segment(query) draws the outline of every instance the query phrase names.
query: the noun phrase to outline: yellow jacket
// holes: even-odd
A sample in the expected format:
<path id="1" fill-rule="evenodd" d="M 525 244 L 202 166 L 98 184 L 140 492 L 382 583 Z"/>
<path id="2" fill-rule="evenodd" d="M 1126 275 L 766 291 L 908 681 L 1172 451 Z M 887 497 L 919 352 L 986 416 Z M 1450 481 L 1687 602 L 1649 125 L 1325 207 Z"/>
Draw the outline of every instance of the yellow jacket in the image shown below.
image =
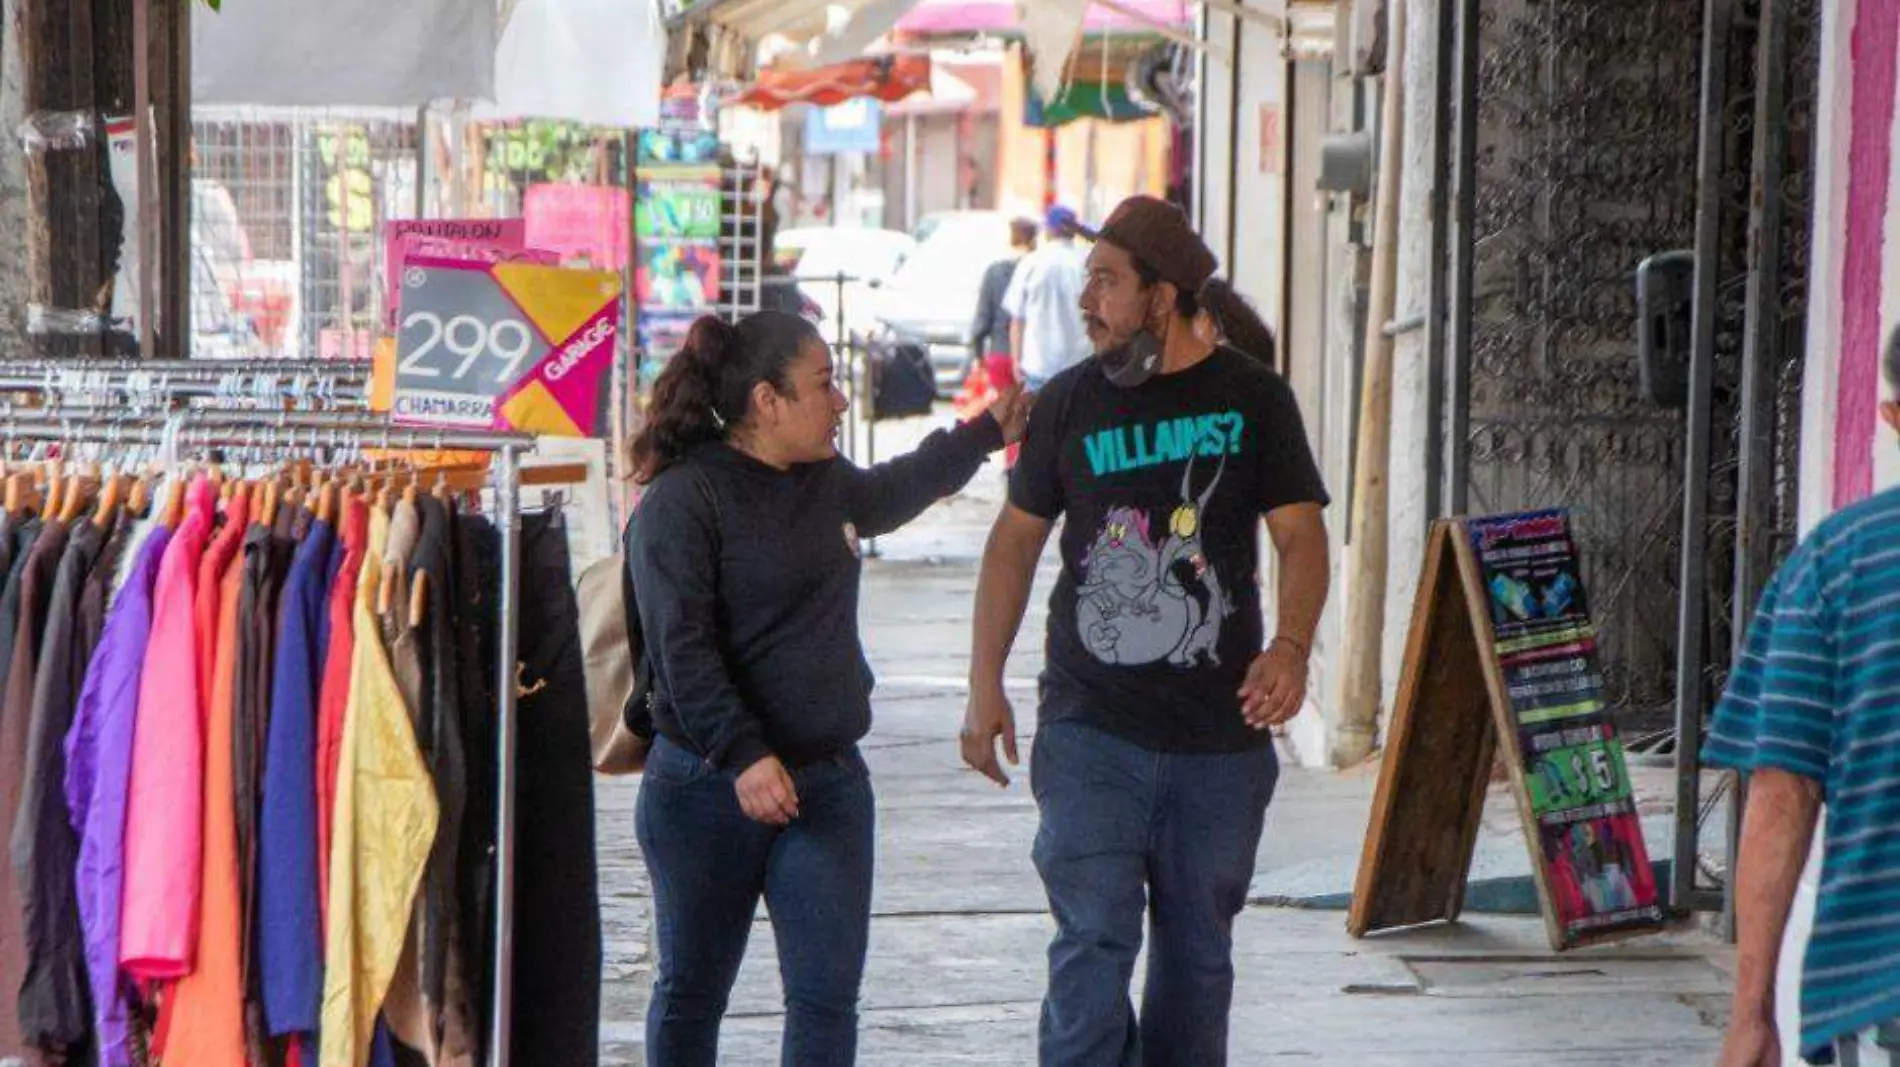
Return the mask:
<path id="1" fill-rule="evenodd" d="M 413 725 L 377 627 L 376 603 L 389 531 L 388 517 L 372 508 L 369 535 L 354 611 L 355 641 L 350 696 L 340 758 L 330 872 L 330 923 L 327 935 L 320 1067 L 362 1067 L 367 1063 L 376 1020 L 403 951 L 415 901 L 438 826 L 439 810 L 431 776 L 416 741 Z"/>

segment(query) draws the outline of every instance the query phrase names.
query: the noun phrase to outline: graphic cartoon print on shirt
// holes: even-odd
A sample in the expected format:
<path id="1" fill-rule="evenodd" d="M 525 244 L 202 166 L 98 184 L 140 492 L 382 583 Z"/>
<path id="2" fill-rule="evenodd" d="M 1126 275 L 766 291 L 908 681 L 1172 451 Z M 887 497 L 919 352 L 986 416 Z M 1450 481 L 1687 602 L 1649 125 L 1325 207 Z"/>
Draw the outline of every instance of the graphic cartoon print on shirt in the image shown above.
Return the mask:
<path id="1" fill-rule="evenodd" d="M 1084 576 L 1077 592 L 1078 628 L 1090 653 L 1107 665 L 1138 666 L 1164 662 L 1180 668 L 1219 664 L 1218 647 L 1223 623 L 1235 608 L 1205 553 L 1201 538 L 1204 511 L 1226 469 L 1224 453 L 1206 489 L 1196 498 L 1193 489 L 1197 457 L 1188 461 L 1181 489 L 1182 503 L 1172 512 L 1162 538 L 1157 544 L 1149 514 L 1133 507 L 1112 508 L 1083 562 Z"/>

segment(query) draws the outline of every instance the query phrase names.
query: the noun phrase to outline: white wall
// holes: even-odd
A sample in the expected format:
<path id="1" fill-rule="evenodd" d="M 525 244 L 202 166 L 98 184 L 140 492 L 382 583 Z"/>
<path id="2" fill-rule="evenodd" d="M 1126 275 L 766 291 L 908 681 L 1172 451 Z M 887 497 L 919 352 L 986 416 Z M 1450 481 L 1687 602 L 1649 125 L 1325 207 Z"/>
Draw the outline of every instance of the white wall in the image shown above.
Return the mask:
<path id="1" fill-rule="evenodd" d="M 1230 175 L 1233 145 L 1228 131 L 1236 103 L 1233 92 L 1233 69 L 1227 64 L 1208 55 L 1203 64 L 1201 128 L 1196 131 L 1196 212 L 1200 219 L 1200 231 L 1218 256 L 1225 257 L 1226 241 L 1233 220 L 1232 203 L 1233 187 Z M 1204 8 L 1205 39 L 1223 48 L 1231 46 L 1235 21 L 1233 17 Z"/>
<path id="2" fill-rule="evenodd" d="M 1214 246 L 1237 289 L 1254 301 L 1267 322 L 1279 330 L 1285 273 L 1285 133 L 1289 125 L 1286 104 L 1287 67 L 1279 35 L 1250 22 L 1243 22 L 1237 61 L 1243 73 L 1238 98 L 1239 116 L 1232 230 L 1226 247 Z M 1269 107 L 1278 111 L 1281 134 L 1279 149 L 1271 161 L 1262 161 L 1261 112 Z"/>
<path id="3" fill-rule="evenodd" d="M 1381 731 L 1394 699 L 1403 665 L 1414 600 L 1422 571 L 1428 526 L 1427 485 L 1436 474 L 1427 467 L 1427 444 L 1432 431 L 1427 404 L 1429 373 L 1426 329 L 1418 328 L 1397 336 L 1395 346 L 1390 494 L 1389 554 L 1382 698 Z M 1437 133 L 1435 118 L 1436 44 L 1439 0 L 1407 0 L 1404 137 L 1396 322 L 1414 321 L 1427 314 L 1433 239 L 1431 211 L 1434 155 Z"/>

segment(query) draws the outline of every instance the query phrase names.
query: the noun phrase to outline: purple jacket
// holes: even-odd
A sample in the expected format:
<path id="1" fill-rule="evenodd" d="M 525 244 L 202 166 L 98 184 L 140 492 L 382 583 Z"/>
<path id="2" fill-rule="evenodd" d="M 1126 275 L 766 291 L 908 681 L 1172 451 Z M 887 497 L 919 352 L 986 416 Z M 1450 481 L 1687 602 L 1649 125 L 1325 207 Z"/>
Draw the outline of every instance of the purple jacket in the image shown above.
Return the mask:
<path id="1" fill-rule="evenodd" d="M 140 679 L 152 618 L 152 595 L 158 569 L 172 532 L 160 525 L 144 541 L 106 622 L 101 641 L 87 670 L 72 727 L 66 738 L 65 793 L 80 846 L 77 874 L 78 897 L 101 1067 L 132 1067 L 126 989 L 118 974 L 126 810 Z"/>

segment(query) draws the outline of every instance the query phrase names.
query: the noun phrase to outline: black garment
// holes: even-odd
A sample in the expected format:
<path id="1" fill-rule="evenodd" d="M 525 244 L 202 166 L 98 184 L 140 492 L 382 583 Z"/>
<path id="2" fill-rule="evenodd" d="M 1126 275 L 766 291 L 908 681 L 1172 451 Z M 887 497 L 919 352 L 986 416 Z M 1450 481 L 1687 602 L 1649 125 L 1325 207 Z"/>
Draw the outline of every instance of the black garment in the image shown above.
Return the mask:
<path id="1" fill-rule="evenodd" d="M 968 483 L 989 453 L 1002 445 L 1000 426 L 986 415 L 953 431 L 935 433 L 913 454 L 865 471 L 842 459 L 779 471 L 721 443 L 703 447 L 653 480 L 626 533 L 626 559 L 631 570 L 641 629 L 655 675 L 655 731 L 722 769 L 742 770 L 770 754 L 796 767 L 846 752 L 868 732 L 873 676 L 863 654 L 858 625 L 861 538 L 888 534 Z"/>
<path id="2" fill-rule="evenodd" d="M 20 810 L 23 797 L 34 787 L 37 769 L 27 763 L 28 736 L 37 677 L 40 643 L 69 536 L 67 525 L 57 519 L 45 520 L 32 547 L 20 560 L 17 592 L 9 592 L 17 609 L 11 644 L 11 659 L 0 701 L 0 827 L 12 828 Z M 13 1011 L 0 1011 L 0 1058 L 24 1054 L 29 1036 L 38 1037 L 47 1031 L 43 1019 L 23 1017 L 16 994 L 25 987 L 27 960 L 23 886 L 15 877 L 0 877 L 0 987 L 16 998 Z"/>
<path id="3" fill-rule="evenodd" d="M 260 967 L 254 953 L 257 846 L 260 804 L 259 779 L 262 772 L 267 733 L 261 721 L 267 713 L 271 687 L 270 655 L 274 639 L 274 626 L 267 631 L 261 627 L 268 591 L 272 533 L 269 528 L 254 519 L 245 529 L 237 566 L 241 567 L 235 623 L 235 677 L 233 687 L 233 795 L 240 904 L 240 963 L 247 1053 L 254 1063 L 268 1063 L 268 1031 L 261 1009 Z"/>
<path id="4" fill-rule="evenodd" d="M 77 841 L 65 795 L 65 745 L 87 669 L 102 632 L 105 576 L 115 567 L 119 539 L 115 517 L 108 517 L 107 529 L 89 520 L 75 526 L 59 564 L 41 637 L 26 751 L 27 777 L 17 816 L 11 826 L 11 861 L 23 908 L 27 969 L 18 1004 L 25 1042 L 31 1047 L 84 1061 L 92 1044 L 90 998 L 76 888 Z"/>
<path id="5" fill-rule="evenodd" d="M 1242 720 L 1238 691 L 1264 639 L 1258 579 L 1261 516 L 1291 504 L 1328 502 L 1291 389 L 1269 368 L 1235 350 L 1223 347 L 1199 365 L 1128 389 L 1114 387 L 1094 360 L 1059 375 L 1040 397 L 1011 484 L 1011 504 L 1044 520 L 1064 517 L 1061 575 L 1050 606 L 1046 668 L 1042 680 L 1043 722 L 1077 720 L 1153 750 L 1190 753 L 1239 752 L 1271 741 Z"/>
<path id="6" fill-rule="evenodd" d="M 453 526 L 455 627 L 467 774 L 461 841 L 457 858 L 457 904 L 465 980 L 473 998 L 478 1062 L 486 1062 L 493 1003 L 494 922 L 492 908 L 495 874 L 496 790 L 497 750 L 494 730 L 495 610 L 491 590 L 493 561 L 499 557 L 498 530 L 482 516 L 461 516 Z"/>
<path id="7" fill-rule="evenodd" d="M 1011 258 L 996 262 L 987 269 L 982 281 L 976 314 L 972 329 L 972 346 L 974 355 L 979 359 L 993 353 L 1008 353 L 1011 348 L 1011 318 L 1004 308 L 1004 301 L 1021 258 Z"/>
<path id="8" fill-rule="evenodd" d="M 308 527 L 308 514 L 286 503 L 280 506 L 271 527 L 254 520 L 246 530 L 242 547 L 240 588 L 236 619 L 236 676 L 234 688 L 233 765 L 242 944 L 240 958 L 247 1049 L 254 1064 L 283 1062 L 270 1041 L 262 994 L 262 970 L 257 954 L 259 917 L 257 911 L 258 834 L 274 672 L 279 593 L 295 550 L 297 534 Z"/>
<path id="9" fill-rule="evenodd" d="M 522 516 L 518 666 L 517 826 L 513 1055 L 516 1062 L 581 1067 L 597 1067 L 602 959 L 590 737 L 577 605 L 570 574 L 566 524 L 559 512 Z M 482 537 L 485 588 L 493 604 L 499 581 L 499 539 Z M 493 823 L 492 810 L 480 816 Z"/>
<path id="10" fill-rule="evenodd" d="M 424 1000 L 441 1027 L 473 1028 L 471 986 L 466 983 L 458 908 L 457 875 L 468 792 L 468 752 L 463 730 L 461 652 L 456 613 L 454 517 L 447 505 L 432 496 L 419 496 L 417 502 L 421 520 L 420 537 L 411 558 L 411 588 L 419 576 L 426 577 L 427 612 L 418 640 L 422 677 L 422 706 L 418 711 L 418 739 L 434 780 L 439 801 L 438 828 L 425 877 L 422 898 L 424 921 L 420 929 L 419 973 Z M 450 982 L 450 965 L 457 967 L 456 981 Z"/>
<path id="11" fill-rule="evenodd" d="M 23 589 L 21 584 L 26 562 L 45 525 L 44 521 L 37 517 L 30 517 L 23 522 L 16 523 L 11 538 L 12 555 L 4 587 L 0 592 L 0 689 L 4 688 L 6 674 L 10 668 L 20 612 Z"/>
<path id="12" fill-rule="evenodd" d="M 16 519 L 12 514 L 0 509 L 0 576 L 10 575 L 23 524 L 31 519 Z"/>

